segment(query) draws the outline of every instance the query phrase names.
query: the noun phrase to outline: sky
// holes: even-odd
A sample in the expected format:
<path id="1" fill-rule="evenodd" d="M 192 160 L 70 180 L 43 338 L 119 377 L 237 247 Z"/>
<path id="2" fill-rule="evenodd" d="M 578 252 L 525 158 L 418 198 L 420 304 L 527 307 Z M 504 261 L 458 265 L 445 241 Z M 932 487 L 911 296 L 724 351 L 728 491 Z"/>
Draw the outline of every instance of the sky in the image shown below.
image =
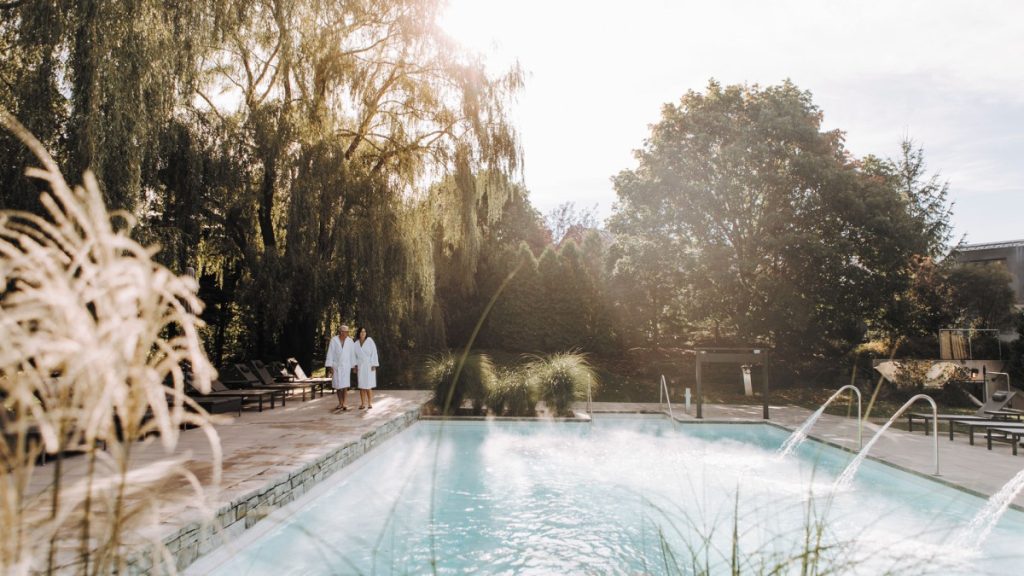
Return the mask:
<path id="1" fill-rule="evenodd" d="M 545 213 L 566 201 L 583 208 L 596 207 L 600 219 L 611 213 L 616 197 L 609 178 L 637 165 L 632 151 L 641 148 L 664 103 L 675 102 L 688 90 L 703 91 L 711 77 L 723 84 L 777 84 L 787 78 L 810 93 L 824 113 L 824 128 L 845 131 L 847 148 L 853 155 L 895 156 L 901 139 L 908 136 L 924 148 L 928 170 L 949 181 L 956 238 L 972 243 L 1024 239 L 1024 2 L 1017 0 L 855 0 L 450 0 L 442 25 L 469 50 L 482 52 L 496 71 L 517 60 L 526 73 L 526 85 L 514 102 L 513 117 L 520 131 L 524 153 L 524 182 L 536 207 Z"/>

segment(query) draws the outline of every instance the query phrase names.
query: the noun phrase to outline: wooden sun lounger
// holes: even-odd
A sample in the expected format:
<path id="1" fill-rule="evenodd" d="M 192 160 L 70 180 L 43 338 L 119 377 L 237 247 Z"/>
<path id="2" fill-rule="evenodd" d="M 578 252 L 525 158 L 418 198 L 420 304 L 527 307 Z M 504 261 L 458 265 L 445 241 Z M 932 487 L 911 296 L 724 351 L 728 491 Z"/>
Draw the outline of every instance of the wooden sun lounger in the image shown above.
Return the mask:
<path id="1" fill-rule="evenodd" d="M 971 445 L 974 445 L 974 435 L 975 429 L 980 428 L 986 429 L 990 428 L 1011 429 L 1015 429 L 1024 431 L 1024 422 L 1019 423 L 1015 422 L 1002 421 L 982 420 L 960 419 L 962 420 L 950 420 L 950 437 L 952 440 L 953 434 L 953 428 L 954 424 L 963 426 L 968 429 L 969 440 Z"/>
<path id="2" fill-rule="evenodd" d="M 245 380 L 241 382 L 241 386 L 252 389 L 279 390 L 294 392 L 300 392 L 302 401 L 306 401 L 306 394 L 309 390 L 311 399 L 316 397 L 317 385 L 312 383 L 274 383 L 264 384 L 248 366 L 244 364 L 238 363 L 234 365 L 241 376 Z"/>
<path id="3" fill-rule="evenodd" d="M 1018 456 L 1018 447 L 1024 434 L 1024 428 L 1014 427 L 990 427 L 986 429 L 987 450 L 992 450 L 992 445 L 993 441 L 1009 442 L 1012 447 L 1012 455 Z M 994 436 L 993 433 L 1001 435 L 999 436 Z"/>
<path id="4" fill-rule="evenodd" d="M 986 417 L 974 416 L 967 414 L 938 414 L 938 422 L 950 422 L 949 427 L 950 427 L 949 434 L 950 440 L 953 440 L 952 421 L 967 420 L 975 420 L 983 422 L 993 422 L 994 418 Z M 920 420 L 924 422 L 924 429 L 925 435 L 930 435 L 931 431 L 930 423 L 934 416 L 930 413 L 924 413 L 914 412 L 912 413 L 907 413 L 906 417 L 908 421 L 908 431 L 913 432 L 914 428 L 913 426 L 914 420 Z"/>
<path id="5" fill-rule="evenodd" d="M 277 381 L 262 361 L 255 360 L 251 362 L 256 375 L 264 386 L 268 386 L 278 384 L 306 384 L 314 386 L 313 390 L 314 398 L 318 389 L 322 398 L 324 391 L 331 379 L 311 378 L 301 378 L 293 379 L 283 382 Z"/>
<path id="6" fill-rule="evenodd" d="M 191 398 L 204 410 L 210 414 L 223 413 L 237 411 L 238 415 L 241 416 L 242 408 L 242 401 L 238 398 L 219 398 L 199 396 L 192 396 Z"/>
<path id="7" fill-rule="evenodd" d="M 253 401 L 257 402 L 259 412 L 263 411 L 264 398 L 269 398 L 271 410 L 276 407 L 276 398 L 280 395 L 284 407 L 286 393 L 282 390 L 256 389 L 230 389 L 225 386 L 220 381 L 215 381 L 211 383 L 211 392 L 204 394 L 200 393 L 190 394 L 191 398 L 239 398 L 243 404 Z"/>
<path id="8" fill-rule="evenodd" d="M 966 414 L 937 414 L 937 420 L 949 422 L 949 438 L 952 442 L 954 435 L 954 422 L 966 421 L 993 422 L 1005 422 L 1010 416 L 1021 418 L 1017 411 L 1006 408 L 1016 394 L 1016 390 L 1011 392 L 995 394 L 972 415 Z M 911 412 L 906 415 L 908 422 L 908 431 L 912 433 L 914 420 L 923 420 L 925 435 L 930 435 L 929 424 L 934 417 L 932 413 L 922 412 Z"/>

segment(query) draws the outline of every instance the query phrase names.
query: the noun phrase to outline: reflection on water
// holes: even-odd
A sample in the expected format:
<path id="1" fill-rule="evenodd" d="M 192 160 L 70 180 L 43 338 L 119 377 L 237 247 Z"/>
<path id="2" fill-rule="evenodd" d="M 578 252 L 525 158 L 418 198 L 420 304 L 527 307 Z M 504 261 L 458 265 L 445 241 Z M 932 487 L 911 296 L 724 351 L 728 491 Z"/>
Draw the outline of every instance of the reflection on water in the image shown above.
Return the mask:
<path id="1" fill-rule="evenodd" d="M 742 571 L 800 573 L 800 557 L 809 546 L 821 548 L 818 564 L 845 573 L 1013 573 L 1023 557 L 1017 544 L 1024 533 L 1024 515 L 1014 511 L 1003 519 L 987 543 L 982 557 L 958 566 L 956 553 L 943 543 L 985 504 L 980 499 L 869 461 L 852 487 L 830 498 L 831 485 L 850 455 L 806 442 L 795 457 L 781 461 L 774 455 L 788 434 L 767 425 L 673 425 L 664 418 L 599 418 L 593 426 L 572 424 L 421 422 L 366 457 L 363 464 L 328 481 L 333 485 L 281 525 L 218 567 L 216 574 L 270 574 L 425 573 L 435 567 L 439 573 L 551 574 L 556 573 L 607 574 L 729 572 L 733 556 L 733 532 Z"/>

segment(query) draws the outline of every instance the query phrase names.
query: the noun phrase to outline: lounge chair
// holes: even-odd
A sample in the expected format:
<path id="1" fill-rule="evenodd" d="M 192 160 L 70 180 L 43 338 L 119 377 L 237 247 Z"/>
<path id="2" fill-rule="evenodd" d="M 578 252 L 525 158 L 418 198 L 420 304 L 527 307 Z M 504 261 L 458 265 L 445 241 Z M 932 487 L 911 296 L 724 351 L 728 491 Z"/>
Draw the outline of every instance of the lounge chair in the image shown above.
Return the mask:
<path id="1" fill-rule="evenodd" d="M 283 384 L 308 384 L 313 386 L 313 394 L 319 389 L 322 398 L 327 383 L 329 383 L 331 379 L 298 378 L 282 382 L 274 378 L 267 366 L 261 360 L 253 360 L 252 364 L 256 375 L 264 385 Z"/>
<path id="2" fill-rule="evenodd" d="M 319 383 L 321 390 L 321 394 L 331 388 L 332 384 L 332 378 L 324 377 L 311 377 L 306 374 L 299 363 L 294 359 L 290 357 L 288 364 L 290 371 L 286 368 L 285 372 L 290 374 L 291 381 L 306 382 L 314 382 Z"/>
<path id="3" fill-rule="evenodd" d="M 937 414 L 938 421 L 949 421 L 949 432 L 950 440 L 953 440 L 953 422 L 979 421 L 984 422 L 1003 422 L 987 413 L 1005 410 L 1017 393 L 1016 391 L 1000 391 L 994 393 L 973 415 L 957 414 Z M 922 420 L 924 424 L 925 434 L 930 434 L 929 425 L 933 417 L 932 413 L 913 412 L 906 415 L 908 422 L 908 431 L 913 432 L 913 426 L 914 420 Z"/>
<path id="4" fill-rule="evenodd" d="M 953 428 L 954 424 L 967 428 L 970 444 L 974 445 L 974 436 L 975 430 L 980 429 L 986 430 L 990 428 L 1013 429 L 1019 429 L 1024 430 L 1024 422 L 1019 422 L 991 419 L 987 420 L 983 419 L 969 419 L 965 420 L 950 420 L 950 438 L 952 441 L 953 435 Z"/>
<path id="5" fill-rule="evenodd" d="M 992 445 L 993 441 L 1009 442 L 1012 447 L 1012 455 L 1018 456 L 1018 447 L 1024 434 L 1024 428 L 1008 427 L 988 427 L 986 431 L 987 446 L 988 450 L 992 450 Z"/>
<path id="6" fill-rule="evenodd" d="M 276 398 L 280 397 L 282 405 L 286 405 L 286 390 L 252 389 L 230 389 L 217 379 L 211 380 L 211 390 L 208 394 L 203 394 L 192 388 L 190 383 L 187 383 L 189 388 L 192 392 L 188 395 L 193 398 L 211 398 L 215 397 L 224 398 L 239 398 L 243 404 L 257 402 L 259 412 L 263 411 L 264 400 L 269 398 L 271 410 L 275 407 Z"/>
<path id="7" fill-rule="evenodd" d="M 204 396 L 189 396 L 204 410 L 210 414 L 214 414 L 235 412 L 241 417 L 242 409 L 242 400 L 239 398 L 224 398 Z"/>
<path id="8" fill-rule="evenodd" d="M 234 366 L 239 375 L 243 378 L 242 387 L 253 389 L 272 389 L 288 391 L 293 393 L 300 392 L 302 401 L 306 401 L 306 392 L 310 392 L 311 399 L 315 397 L 316 389 L 316 385 L 309 383 L 277 383 L 271 378 L 269 383 L 264 383 L 246 364 L 236 363 Z M 231 382 L 225 380 L 225 384 L 231 385 Z"/>

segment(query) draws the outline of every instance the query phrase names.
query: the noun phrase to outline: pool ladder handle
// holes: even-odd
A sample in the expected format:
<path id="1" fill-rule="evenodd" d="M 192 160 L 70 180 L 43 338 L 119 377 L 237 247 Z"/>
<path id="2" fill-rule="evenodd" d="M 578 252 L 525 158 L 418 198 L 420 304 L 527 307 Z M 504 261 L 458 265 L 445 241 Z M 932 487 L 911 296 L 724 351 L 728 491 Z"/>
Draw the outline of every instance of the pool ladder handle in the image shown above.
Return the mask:
<path id="1" fill-rule="evenodd" d="M 592 388 L 591 383 L 589 380 L 587 383 L 587 414 L 590 419 L 591 424 L 593 422 L 592 401 Z"/>
<path id="2" fill-rule="evenodd" d="M 664 412 L 666 411 L 661 407 L 666 403 L 668 407 L 667 415 L 674 421 L 675 421 L 668 389 L 667 383 L 664 375 L 661 374 L 659 392 L 659 411 Z"/>

